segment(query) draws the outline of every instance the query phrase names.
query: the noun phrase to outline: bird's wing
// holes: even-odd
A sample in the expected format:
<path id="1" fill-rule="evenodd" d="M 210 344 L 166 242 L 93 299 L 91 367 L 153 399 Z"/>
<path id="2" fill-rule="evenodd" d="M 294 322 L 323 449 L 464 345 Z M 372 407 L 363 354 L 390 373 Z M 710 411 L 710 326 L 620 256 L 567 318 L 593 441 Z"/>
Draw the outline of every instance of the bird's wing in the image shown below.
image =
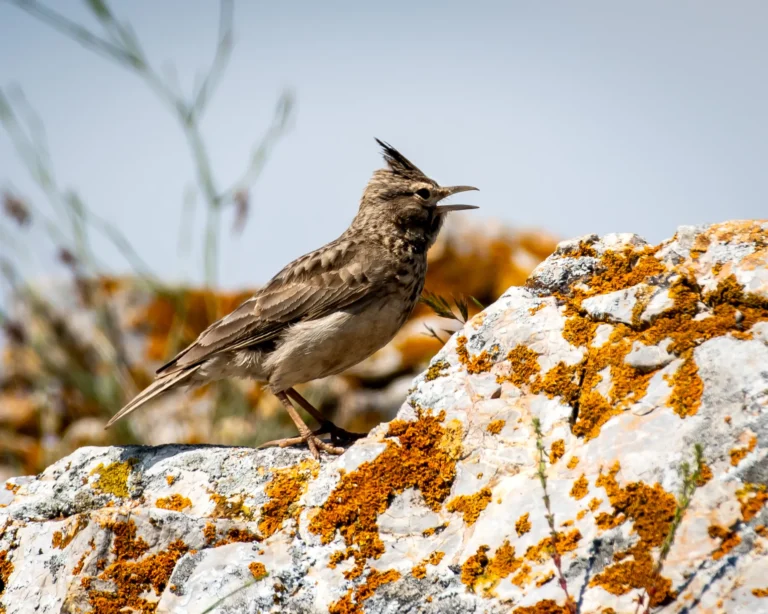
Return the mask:
<path id="1" fill-rule="evenodd" d="M 189 346 L 158 370 L 158 374 L 167 374 L 199 364 L 213 355 L 254 345 L 270 340 L 279 335 L 286 327 L 299 321 L 316 319 L 342 309 L 361 308 L 384 287 L 389 277 L 380 259 L 365 256 L 354 242 L 337 240 L 290 263 L 254 296 L 243 303 L 231 313 L 211 325 Z"/>

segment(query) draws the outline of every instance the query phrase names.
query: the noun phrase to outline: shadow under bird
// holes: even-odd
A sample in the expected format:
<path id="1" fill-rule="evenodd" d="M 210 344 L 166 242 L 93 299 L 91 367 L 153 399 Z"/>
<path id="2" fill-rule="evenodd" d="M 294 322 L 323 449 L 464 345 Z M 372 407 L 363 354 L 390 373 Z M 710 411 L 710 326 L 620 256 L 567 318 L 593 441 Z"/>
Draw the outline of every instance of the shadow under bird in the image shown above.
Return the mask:
<path id="1" fill-rule="evenodd" d="M 107 427 L 159 395 L 180 387 L 197 386 L 219 379 L 234 377 L 265 382 L 281 403 L 297 427 L 300 436 L 264 444 L 286 446 L 305 442 L 316 459 L 320 450 L 337 455 L 344 450 L 332 444 L 351 441 L 361 435 L 346 432 L 329 421 L 293 388 L 297 385 L 342 372 L 385 346 L 408 319 L 422 292 L 427 270 L 427 252 L 436 240 L 448 212 L 478 208 L 462 204 L 440 204 L 446 197 L 478 188 L 467 186 L 442 187 L 391 146 L 377 139 L 388 167 L 374 172 L 363 193 L 359 209 L 349 228 L 334 241 L 289 263 L 259 291 L 226 316 L 208 327 L 195 341 L 157 371 L 157 379 L 111 418 Z M 314 433 L 296 412 L 293 401 L 321 423 Z M 331 435 L 331 444 L 319 437 L 324 434 Z"/>

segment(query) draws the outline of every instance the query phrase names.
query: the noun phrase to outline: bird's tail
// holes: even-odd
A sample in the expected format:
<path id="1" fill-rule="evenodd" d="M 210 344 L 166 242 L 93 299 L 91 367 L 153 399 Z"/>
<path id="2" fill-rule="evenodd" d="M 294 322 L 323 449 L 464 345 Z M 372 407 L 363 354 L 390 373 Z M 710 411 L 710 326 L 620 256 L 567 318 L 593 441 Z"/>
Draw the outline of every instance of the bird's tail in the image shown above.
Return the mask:
<path id="1" fill-rule="evenodd" d="M 199 369 L 198 365 L 185 369 L 177 371 L 160 377 L 142 391 L 112 417 L 104 428 L 108 428 L 117 421 L 154 398 L 168 391 L 187 380 L 191 376 Z"/>

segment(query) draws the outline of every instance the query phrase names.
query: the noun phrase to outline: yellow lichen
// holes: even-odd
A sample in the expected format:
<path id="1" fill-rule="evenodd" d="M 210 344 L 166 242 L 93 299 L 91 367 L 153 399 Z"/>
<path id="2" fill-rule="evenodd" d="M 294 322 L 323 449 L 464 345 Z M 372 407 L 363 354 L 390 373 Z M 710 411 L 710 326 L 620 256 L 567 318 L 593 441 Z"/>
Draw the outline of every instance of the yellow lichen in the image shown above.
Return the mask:
<path id="1" fill-rule="evenodd" d="M 427 381 L 431 381 L 443 376 L 445 370 L 449 368 L 449 363 L 445 360 L 438 360 L 431 364 L 428 369 L 425 375 L 425 378 Z"/>
<path id="2" fill-rule="evenodd" d="M 122 498 L 129 497 L 127 482 L 133 466 L 139 461 L 133 457 L 125 461 L 111 463 L 105 466 L 102 462 L 90 472 L 91 475 L 98 474 L 98 477 L 93 486 L 97 490 L 103 493 Z"/>
<path id="3" fill-rule="evenodd" d="M 441 425 L 445 416 L 444 411 L 436 416 L 419 409 L 417 420 L 412 422 L 397 420 L 390 422 L 388 436 L 399 438 L 399 444 L 391 439 L 387 441 L 385 449 L 374 459 L 343 475 L 334 490 L 310 521 L 308 530 L 320 536 L 323 543 L 330 543 L 339 531 L 347 546 L 345 558 L 354 557 L 356 564 L 346 575 L 348 579 L 358 577 L 363 573 L 367 558 L 378 558 L 384 553 L 384 545 L 378 533 L 377 517 L 386 511 L 393 497 L 409 488 L 418 488 L 427 506 L 437 512 L 448 495 L 456 473 L 456 463 L 461 453 L 460 424 L 450 428 Z"/>
<path id="4" fill-rule="evenodd" d="M 256 581 L 258 581 L 268 576 L 268 573 L 264 564 L 260 562 L 251 562 L 248 566 L 249 570 Z"/>
<path id="5" fill-rule="evenodd" d="M 253 513 L 249 506 L 245 505 L 245 498 L 240 494 L 229 497 L 224 496 L 217 493 L 210 493 L 210 499 L 215 503 L 215 507 L 211 515 L 214 518 L 221 518 L 253 520 Z"/>
<path id="6" fill-rule="evenodd" d="M 473 525 L 476 521 L 481 513 L 487 506 L 490 502 L 492 495 L 491 490 L 487 487 L 472 495 L 462 495 L 456 497 L 448 503 L 447 508 L 448 512 L 459 512 L 463 514 L 464 522 L 469 526 Z"/>
<path id="7" fill-rule="evenodd" d="M 579 458 L 573 455 L 567 464 L 567 468 L 570 470 L 574 469 L 578 464 L 579 462 Z"/>
<path id="8" fill-rule="evenodd" d="M 515 529 L 518 536 L 521 536 L 527 533 L 531 530 L 531 523 L 529 519 L 529 514 L 530 513 L 526 512 L 516 521 L 515 525 Z"/>
<path id="9" fill-rule="evenodd" d="M 259 530 L 265 538 L 274 534 L 282 525 L 285 520 L 297 512 L 296 503 L 305 491 L 310 480 L 316 476 L 319 468 L 318 462 L 312 460 L 306 460 L 293 467 L 274 471 L 274 477 L 266 487 L 265 491 L 269 499 L 261 509 L 261 518 L 259 524 Z"/>
<path id="10" fill-rule="evenodd" d="M 180 511 L 188 507 L 191 507 L 192 503 L 190 499 L 179 494 L 173 494 L 168 497 L 160 498 L 156 500 L 155 506 L 159 508 L 175 511 Z"/>
<path id="11" fill-rule="evenodd" d="M 584 474 L 582 474 L 573 484 L 572 488 L 570 492 L 570 496 L 577 500 L 580 500 L 588 494 L 588 488 L 589 484 Z"/>
<path id="12" fill-rule="evenodd" d="M 176 479 L 173 475 L 167 475 L 166 477 L 166 481 L 169 486 L 173 485 Z"/>
<path id="13" fill-rule="evenodd" d="M 492 421 L 486 428 L 486 431 L 491 434 L 495 435 L 499 434 L 506 424 L 506 420 L 500 419 Z"/>
<path id="14" fill-rule="evenodd" d="M 762 588 L 752 589 L 751 593 L 752 591 L 753 596 L 760 598 L 764 598 L 768 597 L 768 587 L 765 588 Z"/>
<path id="15" fill-rule="evenodd" d="M 555 464 L 565 453 L 565 444 L 563 439 L 560 439 L 553 442 L 550 448 L 549 460 L 551 464 Z"/>

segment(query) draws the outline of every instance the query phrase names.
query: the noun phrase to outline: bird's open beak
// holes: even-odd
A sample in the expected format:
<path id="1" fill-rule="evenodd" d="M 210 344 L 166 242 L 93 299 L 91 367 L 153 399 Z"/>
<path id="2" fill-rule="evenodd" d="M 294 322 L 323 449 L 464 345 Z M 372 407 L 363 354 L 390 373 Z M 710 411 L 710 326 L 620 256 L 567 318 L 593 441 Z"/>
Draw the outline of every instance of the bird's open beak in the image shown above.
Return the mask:
<path id="1" fill-rule="evenodd" d="M 445 213 L 455 211 L 477 209 L 478 207 L 473 205 L 459 204 L 451 204 L 447 205 L 440 205 L 435 208 L 438 213 Z M 453 186 L 449 187 L 441 188 L 442 198 L 445 198 L 454 194 L 469 191 L 478 191 L 478 188 L 470 186 Z"/>

